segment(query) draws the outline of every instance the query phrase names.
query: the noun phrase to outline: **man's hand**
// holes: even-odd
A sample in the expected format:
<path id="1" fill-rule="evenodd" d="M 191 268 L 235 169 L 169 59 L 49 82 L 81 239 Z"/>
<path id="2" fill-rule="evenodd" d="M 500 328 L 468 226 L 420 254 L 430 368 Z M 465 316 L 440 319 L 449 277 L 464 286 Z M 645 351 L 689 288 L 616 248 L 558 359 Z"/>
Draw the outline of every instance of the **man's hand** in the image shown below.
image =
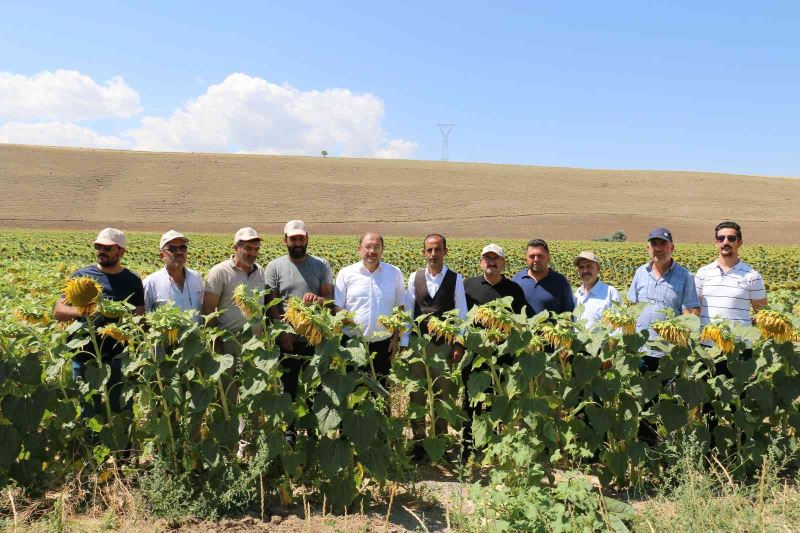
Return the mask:
<path id="1" fill-rule="evenodd" d="M 464 352 L 464 346 L 460 345 L 461 344 L 457 344 L 453 346 L 451 355 L 454 363 L 458 363 L 463 358 Z"/>
<path id="2" fill-rule="evenodd" d="M 311 304 L 315 303 L 321 299 L 315 294 L 311 292 L 308 292 L 303 295 L 303 302 L 307 304 Z"/>
<path id="3" fill-rule="evenodd" d="M 292 334 L 288 332 L 283 332 L 279 334 L 279 343 L 283 352 L 288 353 L 293 352 L 293 343 L 294 339 Z"/>

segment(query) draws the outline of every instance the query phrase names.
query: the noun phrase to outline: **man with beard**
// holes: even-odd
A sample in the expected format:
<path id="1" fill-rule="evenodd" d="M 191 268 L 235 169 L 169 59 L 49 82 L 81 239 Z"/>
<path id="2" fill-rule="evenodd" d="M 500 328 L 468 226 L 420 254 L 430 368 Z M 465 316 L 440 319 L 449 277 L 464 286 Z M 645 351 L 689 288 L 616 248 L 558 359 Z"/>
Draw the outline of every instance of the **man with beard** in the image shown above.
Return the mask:
<path id="1" fill-rule="evenodd" d="M 550 257 L 548 244 L 542 239 L 532 239 L 527 243 L 525 256 L 527 267 L 516 274 L 512 280 L 522 287 L 524 291 L 530 314 L 537 314 L 545 310 L 558 314 L 573 311 L 575 306 L 573 293 L 566 277 L 550 268 Z"/>
<path id="2" fill-rule="evenodd" d="M 186 267 L 188 252 L 188 238 L 173 229 L 162 235 L 159 247 L 159 256 L 164 263 L 165 267 L 147 276 L 143 281 L 144 291 L 145 311 L 149 312 L 170 302 L 181 311 L 191 310 L 197 311 L 195 318 L 199 323 L 202 319 L 200 315 L 203 295 L 203 280 L 199 272 Z"/>
<path id="3" fill-rule="evenodd" d="M 208 272 L 205 282 L 202 307 L 202 314 L 206 315 L 218 310 L 223 311 L 221 315 L 209 322 L 209 325 L 218 326 L 236 336 L 240 335 L 247 321 L 244 315 L 234 301 L 234 291 L 240 285 L 245 285 L 251 294 L 265 289 L 264 269 L 257 263 L 261 240 L 258 234 L 252 227 L 238 229 L 234 236 L 233 254 L 230 258 L 215 265 Z M 222 347 L 224 351 L 237 357 L 241 353 L 240 344 L 234 337 L 223 343 Z M 261 333 L 260 329 L 255 329 L 251 332 L 256 336 Z"/>
<path id="4" fill-rule="evenodd" d="M 713 262 L 699 269 L 694 278 L 697 293 L 701 308 L 701 324 L 705 325 L 715 319 L 731 320 L 747 325 L 751 324 L 751 307 L 755 312 L 767 304 L 767 296 L 763 280 L 759 273 L 739 258 L 739 250 L 743 243 L 741 228 L 735 221 L 723 221 L 715 227 L 715 243 L 719 253 L 718 258 Z"/>
<path id="5" fill-rule="evenodd" d="M 142 282 L 138 276 L 120 264 L 121 259 L 126 253 L 126 238 L 123 232 L 114 228 L 105 228 L 99 232 L 94 244 L 97 263 L 80 269 L 72 274 L 70 278 L 89 277 L 94 279 L 101 285 L 103 297 L 110 300 L 125 301 L 134 306 L 134 314 L 144 314 L 144 292 Z M 118 356 L 122 353 L 124 345 L 109 337 L 100 336 L 100 347 L 102 362 L 110 367 L 110 376 L 108 381 L 109 397 L 112 411 L 121 412 L 120 398 L 121 388 L 121 360 Z M 55 305 L 54 316 L 59 322 L 86 321 L 86 317 L 66 301 L 62 295 Z M 94 358 L 85 352 L 73 357 L 72 370 L 73 379 L 85 379 L 86 362 Z M 82 404 L 81 418 L 89 418 L 98 413 L 102 413 L 99 395 L 95 395 L 93 405 Z M 118 320 L 111 318 L 107 318 L 98 313 L 94 318 L 94 324 L 98 329 Z"/>
<path id="6" fill-rule="evenodd" d="M 647 250 L 651 261 L 639 267 L 636 271 L 627 295 L 629 301 L 634 304 L 645 302 L 649 304 L 642 311 L 637 318 L 636 326 L 637 332 L 647 328 L 651 339 L 659 337 L 651 327 L 652 322 L 665 319 L 663 309 L 668 308 L 672 309 L 676 315 L 685 314 L 699 314 L 700 306 L 695 289 L 693 275 L 684 267 L 673 260 L 674 247 L 672 233 L 666 228 L 661 227 L 649 232 Z M 660 358 L 664 356 L 664 352 L 651 348 L 646 348 L 642 363 L 642 369 L 652 371 L 657 369 Z"/>
<path id="7" fill-rule="evenodd" d="M 288 253 L 271 261 L 266 268 L 266 286 L 270 291 L 269 299 L 280 297 L 284 300 L 293 296 L 303 300 L 307 304 L 332 300 L 334 293 L 332 268 L 325 259 L 307 254 L 308 232 L 305 223 L 300 220 L 291 220 L 284 226 L 284 240 Z M 283 354 L 291 357 L 284 357 L 282 361 L 283 372 L 282 379 L 284 390 L 295 397 L 300 372 L 314 352 L 314 347 L 309 345 L 302 336 L 290 333 L 282 333 L 279 340 Z M 270 312 L 273 320 L 280 320 L 283 309 L 281 305 L 271 307 Z"/>
<path id="8" fill-rule="evenodd" d="M 362 260 L 342 268 L 337 275 L 335 287 L 335 309 L 349 311 L 354 314 L 354 321 L 357 328 L 347 328 L 344 333 L 348 336 L 356 336 L 360 332 L 367 342 L 370 354 L 375 354 L 372 363 L 376 374 L 383 385 L 388 386 L 386 378 L 391 368 L 391 359 L 397 349 L 399 335 L 389 333 L 378 321 L 378 317 L 391 315 L 395 307 L 403 307 L 404 301 L 403 277 L 400 269 L 381 260 L 384 250 L 384 239 L 378 232 L 368 232 L 361 237 L 357 251 Z"/>

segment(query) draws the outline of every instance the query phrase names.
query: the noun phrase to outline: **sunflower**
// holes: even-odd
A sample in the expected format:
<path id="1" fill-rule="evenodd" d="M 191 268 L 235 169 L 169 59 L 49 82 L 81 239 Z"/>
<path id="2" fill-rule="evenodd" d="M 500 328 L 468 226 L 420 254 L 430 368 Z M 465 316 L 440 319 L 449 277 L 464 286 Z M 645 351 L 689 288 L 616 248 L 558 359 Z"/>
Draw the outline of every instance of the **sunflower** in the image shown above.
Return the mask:
<path id="1" fill-rule="evenodd" d="M 72 278 L 67 281 L 64 291 L 66 303 L 76 308 L 81 315 L 89 316 L 95 313 L 99 297 L 102 292 L 102 287 L 95 279 L 87 276 Z"/>
<path id="2" fill-rule="evenodd" d="M 761 333 L 762 337 L 772 339 L 777 343 L 783 343 L 788 342 L 792 339 L 794 331 L 792 323 L 788 315 L 779 311 L 768 309 L 761 309 L 754 317 L 755 322 Z"/>
<path id="3" fill-rule="evenodd" d="M 722 323 L 715 323 L 711 324 L 707 324 L 700 333 L 700 341 L 712 341 L 718 347 L 719 347 L 723 354 L 729 354 L 733 352 L 735 343 L 733 335 L 727 325 Z"/>
<path id="4" fill-rule="evenodd" d="M 688 346 L 691 333 L 690 329 L 683 325 L 671 319 L 669 320 L 655 321 L 650 325 L 656 332 L 660 336 L 671 344 L 681 347 L 686 347 Z"/>

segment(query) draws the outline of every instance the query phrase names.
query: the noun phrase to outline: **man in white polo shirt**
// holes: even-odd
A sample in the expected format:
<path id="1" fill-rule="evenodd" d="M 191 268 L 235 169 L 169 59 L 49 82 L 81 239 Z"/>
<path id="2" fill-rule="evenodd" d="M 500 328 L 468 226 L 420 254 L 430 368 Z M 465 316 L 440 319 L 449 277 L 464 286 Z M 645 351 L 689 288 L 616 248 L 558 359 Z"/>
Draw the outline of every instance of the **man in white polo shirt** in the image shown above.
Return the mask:
<path id="1" fill-rule="evenodd" d="M 614 302 L 621 303 L 622 299 L 617 289 L 605 283 L 599 278 L 601 266 L 596 255 L 590 251 L 582 251 L 575 259 L 574 263 L 583 284 L 575 290 L 576 310 L 582 305 L 583 310 L 580 316 L 575 315 L 577 321 L 584 320 L 586 329 L 592 329 L 601 318 L 604 311 L 612 306 Z"/>
<path id="2" fill-rule="evenodd" d="M 369 345 L 370 352 L 376 352 L 373 364 L 377 375 L 385 379 L 391 369 L 391 357 L 397 349 L 398 335 L 390 336 L 389 332 L 378 323 L 378 317 L 392 314 L 394 307 L 403 306 L 405 295 L 402 272 L 396 267 L 381 261 L 385 243 L 380 233 L 368 232 L 359 241 L 358 252 L 362 260 L 341 269 L 337 276 L 334 291 L 334 303 L 337 310 L 343 309 L 354 313 L 356 322 Z M 356 331 L 345 331 L 349 335 L 355 335 Z"/>
<path id="3" fill-rule="evenodd" d="M 181 233 L 174 230 L 170 230 L 162 235 L 159 246 L 159 256 L 165 264 L 164 268 L 152 273 L 143 280 L 145 305 L 145 311 L 149 312 L 170 302 L 183 311 L 194 310 L 198 312 L 195 318 L 198 322 L 202 320 L 200 314 L 203 296 L 203 280 L 199 272 L 186 267 L 188 255 L 188 245 L 189 239 Z"/>
<path id="4" fill-rule="evenodd" d="M 212 267 L 206 276 L 203 299 L 202 310 L 203 315 L 219 310 L 223 311 L 218 320 L 212 323 L 233 334 L 240 335 L 247 319 L 233 301 L 233 295 L 237 286 L 244 284 L 252 294 L 266 289 L 265 271 L 257 262 L 261 240 L 254 228 L 246 227 L 238 230 L 234 235 L 233 255 L 228 259 Z M 240 355 L 239 343 L 232 339 L 224 344 L 225 351 L 236 356 Z M 257 335 L 262 331 L 254 329 L 252 334 Z"/>
<path id="5" fill-rule="evenodd" d="M 767 304 L 767 296 L 763 280 L 759 273 L 739 258 L 738 252 L 743 242 L 741 228 L 736 222 L 724 221 L 715 227 L 715 241 L 719 254 L 715 261 L 699 269 L 695 276 L 696 291 L 701 304 L 701 324 L 706 324 L 717 318 L 736 321 L 745 324 L 751 324 L 751 307 L 755 312 Z"/>

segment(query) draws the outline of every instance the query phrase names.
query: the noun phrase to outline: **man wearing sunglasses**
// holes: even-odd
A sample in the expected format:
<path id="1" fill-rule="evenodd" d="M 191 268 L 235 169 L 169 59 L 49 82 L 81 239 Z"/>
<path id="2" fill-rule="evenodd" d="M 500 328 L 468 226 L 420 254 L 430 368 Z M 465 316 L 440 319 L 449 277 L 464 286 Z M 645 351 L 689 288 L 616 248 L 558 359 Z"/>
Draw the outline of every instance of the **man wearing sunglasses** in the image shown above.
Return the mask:
<path id="1" fill-rule="evenodd" d="M 723 221 L 715 227 L 715 242 L 719 255 L 715 261 L 699 269 L 695 276 L 697 294 L 701 304 L 701 323 L 705 325 L 715 319 L 731 320 L 747 325 L 751 324 L 751 307 L 755 312 L 767 304 L 767 297 L 763 280 L 759 273 L 739 258 L 738 252 L 743 242 L 740 224 L 732 221 Z"/>
<path id="2" fill-rule="evenodd" d="M 195 318 L 198 322 L 202 320 L 200 315 L 203 292 L 203 280 L 199 272 L 186 267 L 188 252 L 188 238 L 173 229 L 162 235 L 159 246 L 159 256 L 164 263 L 165 267 L 147 276 L 143 281 L 145 305 L 145 311 L 149 312 L 170 302 L 183 311 L 194 310 L 198 312 Z"/>
<path id="3" fill-rule="evenodd" d="M 126 250 L 126 238 L 123 232 L 114 228 L 106 228 L 100 231 L 94 242 L 94 246 L 97 263 L 77 270 L 70 277 L 90 277 L 96 280 L 102 288 L 103 297 L 110 300 L 125 301 L 134 306 L 134 314 L 144 314 L 144 292 L 141 278 L 120 264 Z M 124 346 L 110 337 L 100 336 L 99 346 L 104 364 L 109 365 L 111 371 L 108 383 L 110 404 L 114 412 L 121 412 L 120 399 L 121 361 L 117 356 L 122 353 Z M 63 294 L 55 305 L 54 314 L 57 321 L 66 322 L 77 320 L 85 322 L 86 318 L 74 307 L 66 302 Z M 80 377 L 85 379 L 85 364 L 94 357 L 85 351 L 72 358 L 73 379 Z M 94 405 L 83 404 L 81 417 L 86 418 L 103 412 L 100 408 L 99 395 L 96 395 Z M 100 328 L 118 320 L 98 313 L 93 316 L 95 327 Z"/>

